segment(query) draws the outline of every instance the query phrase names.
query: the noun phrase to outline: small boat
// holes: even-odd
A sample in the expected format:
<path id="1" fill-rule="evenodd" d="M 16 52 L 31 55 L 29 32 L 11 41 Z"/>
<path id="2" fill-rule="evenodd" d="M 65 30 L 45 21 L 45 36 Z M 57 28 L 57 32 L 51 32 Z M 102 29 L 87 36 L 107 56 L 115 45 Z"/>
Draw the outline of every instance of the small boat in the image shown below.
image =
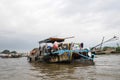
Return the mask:
<path id="1" fill-rule="evenodd" d="M 3 58 L 18 58 L 22 56 L 19 54 L 0 54 L 0 57 Z"/>
<path id="2" fill-rule="evenodd" d="M 83 49 L 83 43 L 64 43 L 64 40 L 70 38 L 71 38 L 73 37 L 70 37 L 66 38 L 50 38 L 40 41 L 39 42 L 39 48 L 34 48 L 30 53 L 28 56 L 28 61 L 31 62 L 40 62 L 55 63 L 61 63 L 65 62 L 70 63 L 74 61 L 79 61 L 84 63 L 89 62 L 94 63 L 94 54 L 93 54 L 87 49 Z"/>

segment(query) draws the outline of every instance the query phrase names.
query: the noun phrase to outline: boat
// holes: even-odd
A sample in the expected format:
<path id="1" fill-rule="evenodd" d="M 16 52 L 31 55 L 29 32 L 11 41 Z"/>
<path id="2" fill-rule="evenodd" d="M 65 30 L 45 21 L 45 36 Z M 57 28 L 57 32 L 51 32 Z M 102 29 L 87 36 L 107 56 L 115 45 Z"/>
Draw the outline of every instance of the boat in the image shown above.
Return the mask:
<path id="1" fill-rule="evenodd" d="M 67 39 L 72 38 L 74 37 L 62 38 L 55 38 L 51 37 L 49 38 L 48 38 L 44 40 L 39 41 L 39 47 L 37 48 L 35 48 L 31 51 L 30 52 L 27 59 L 28 59 L 29 62 L 40 62 L 55 63 L 70 63 L 76 61 L 82 62 L 84 63 L 89 62 L 93 64 L 94 64 L 94 56 L 95 56 L 94 54 L 90 52 L 91 51 L 87 49 L 83 49 L 83 43 L 66 43 L 64 42 L 66 38 Z"/>
<path id="2" fill-rule="evenodd" d="M 115 48 L 111 48 L 109 47 L 105 49 L 107 50 L 103 50 L 102 47 L 103 44 L 114 41 L 119 40 L 119 37 L 115 36 L 113 36 L 113 37 L 105 41 L 104 40 L 104 36 L 101 43 L 96 45 L 97 46 L 92 47 L 91 50 L 92 51 L 96 53 L 96 55 L 106 54 L 115 53 L 120 53 L 118 52 L 117 52 Z M 119 47 L 119 46 L 118 45 L 118 47 Z"/>
<path id="3" fill-rule="evenodd" d="M 17 58 L 21 57 L 21 54 L 16 54 L 10 53 L 12 54 L 0 54 L 0 57 L 3 58 Z"/>

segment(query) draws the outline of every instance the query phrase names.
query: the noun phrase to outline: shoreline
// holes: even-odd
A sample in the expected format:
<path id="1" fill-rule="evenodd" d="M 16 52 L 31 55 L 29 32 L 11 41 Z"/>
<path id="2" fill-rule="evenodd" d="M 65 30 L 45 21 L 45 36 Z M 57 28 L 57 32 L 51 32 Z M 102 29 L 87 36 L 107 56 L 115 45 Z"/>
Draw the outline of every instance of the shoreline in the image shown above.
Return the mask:
<path id="1" fill-rule="evenodd" d="M 96 55 L 100 55 L 111 54 L 120 54 L 120 51 L 108 52 L 102 51 L 100 52 L 96 52 Z"/>

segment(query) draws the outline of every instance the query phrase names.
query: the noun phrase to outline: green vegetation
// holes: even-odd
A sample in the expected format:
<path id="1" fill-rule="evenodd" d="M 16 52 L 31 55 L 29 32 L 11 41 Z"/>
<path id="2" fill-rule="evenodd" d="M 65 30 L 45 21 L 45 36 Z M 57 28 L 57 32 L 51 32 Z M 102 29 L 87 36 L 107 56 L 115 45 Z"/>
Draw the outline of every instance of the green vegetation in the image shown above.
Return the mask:
<path id="1" fill-rule="evenodd" d="M 17 54 L 17 52 L 15 51 L 11 51 L 11 53 Z"/>
<path id="2" fill-rule="evenodd" d="M 120 47 L 116 47 L 116 51 L 120 51 Z"/>
<path id="3" fill-rule="evenodd" d="M 120 51 L 120 47 L 115 47 L 105 46 L 104 48 L 103 46 L 103 51 L 106 51 L 108 49 L 116 49 L 116 51 Z"/>
<path id="4" fill-rule="evenodd" d="M 0 53 L 7 54 L 11 54 L 12 53 L 17 54 L 17 52 L 15 51 L 11 51 L 10 53 L 10 50 L 4 50 Z"/>
<path id="5" fill-rule="evenodd" d="M 10 54 L 10 51 L 8 50 L 3 50 L 2 53 L 6 54 Z"/>
<path id="6" fill-rule="evenodd" d="M 103 51 L 106 51 L 108 49 L 116 49 L 116 47 L 105 46 L 104 48 L 103 46 Z"/>

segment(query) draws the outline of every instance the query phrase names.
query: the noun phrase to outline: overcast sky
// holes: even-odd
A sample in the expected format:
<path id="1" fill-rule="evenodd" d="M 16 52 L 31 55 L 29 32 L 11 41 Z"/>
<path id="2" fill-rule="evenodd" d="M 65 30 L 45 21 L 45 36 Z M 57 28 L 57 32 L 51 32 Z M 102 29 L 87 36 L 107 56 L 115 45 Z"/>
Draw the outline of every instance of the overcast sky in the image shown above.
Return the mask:
<path id="1" fill-rule="evenodd" d="M 38 47 L 38 41 L 48 37 L 54 36 L 57 37 L 64 37 L 75 36 L 75 38 L 73 39 L 67 40 L 70 41 L 81 42 L 85 43 L 86 46 L 92 46 L 96 45 L 101 42 L 103 35 L 107 40 L 115 35 L 120 37 L 120 0 L 0 0 L 0 51 L 4 50 L 5 49 L 23 51 L 29 51 L 35 47 Z"/>

